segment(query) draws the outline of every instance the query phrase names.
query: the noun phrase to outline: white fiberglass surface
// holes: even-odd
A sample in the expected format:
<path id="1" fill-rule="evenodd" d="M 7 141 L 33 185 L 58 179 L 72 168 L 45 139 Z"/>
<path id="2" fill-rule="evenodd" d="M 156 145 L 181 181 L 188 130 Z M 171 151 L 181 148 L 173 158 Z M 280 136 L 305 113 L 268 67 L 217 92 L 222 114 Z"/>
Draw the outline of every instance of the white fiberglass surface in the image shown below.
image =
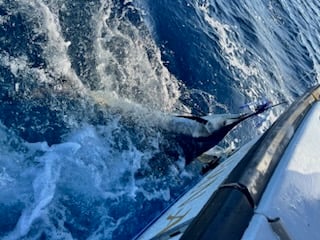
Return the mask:
<path id="1" fill-rule="evenodd" d="M 271 179 L 256 211 L 255 216 L 259 215 L 264 216 L 270 219 L 280 218 L 281 223 L 291 239 L 320 239 L 320 233 L 319 229 L 320 215 L 320 143 L 319 139 L 320 133 L 320 103 L 318 102 L 313 106 L 296 132 Z M 244 239 L 254 239 L 259 239 L 264 233 L 265 226 L 260 222 L 256 221 L 254 216 L 243 238 Z"/>

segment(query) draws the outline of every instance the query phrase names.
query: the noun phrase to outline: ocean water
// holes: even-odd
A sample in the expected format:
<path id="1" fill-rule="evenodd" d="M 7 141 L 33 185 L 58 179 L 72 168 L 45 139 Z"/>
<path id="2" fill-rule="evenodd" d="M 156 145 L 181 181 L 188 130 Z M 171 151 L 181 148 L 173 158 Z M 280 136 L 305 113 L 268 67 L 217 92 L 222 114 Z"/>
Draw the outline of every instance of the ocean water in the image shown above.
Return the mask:
<path id="1" fill-rule="evenodd" d="M 166 140 L 156 126 L 171 114 L 191 113 L 195 115 L 238 112 L 241 105 L 266 98 L 274 102 L 293 101 L 307 89 L 320 82 L 320 3 L 315 0 L 222 1 L 218 0 L 95 0 L 87 1 L 65 0 L 0 0 L 0 217 L 0 239 L 132 239 L 180 195 L 201 178 L 199 172 L 201 167 L 197 162 L 185 167 L 181 156 L 178 161 L 163 158 L 159 143 Z M 239 147 L 264 131 L 286 107 L 281 105 L 258 118 L 248 120 L 226 137 L 221 146 L 226 147 L 233 145 Z"/>

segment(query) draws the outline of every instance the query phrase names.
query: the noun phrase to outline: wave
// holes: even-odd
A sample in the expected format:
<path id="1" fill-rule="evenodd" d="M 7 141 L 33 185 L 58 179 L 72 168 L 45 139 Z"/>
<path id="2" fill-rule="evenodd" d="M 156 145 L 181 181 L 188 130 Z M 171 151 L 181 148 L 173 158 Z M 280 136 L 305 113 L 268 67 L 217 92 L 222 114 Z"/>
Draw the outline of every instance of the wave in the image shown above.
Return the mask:
<path id="1" fill-rule="evenodd" d="M 290 102 L 319 80 L 319 4 L 315 1 L 303 2 L 298 0 L 257 2 L 255 4 L 204 0 L 199 1 L 97 0 L 84 2 L 55 0 L 16 1 L 2 0 L 0 6 L 0 211 L 0 237 L 4 239 L 129 239 L 136 234 L 182 193 L 200 179 L 199 172 L 201 168 L 199 162 L 185 168 L 182 156 L 175 160 L 161 157 L 160 143 L 166 140 L 159 130 L 159 125 L 167 123 L 169 114 L 184 113 L 203 114 L 237 112 L 242 103 L 256 101 L 262 97 L 277 102 L 285 100 Z M 259 119 L 249 121 L 231 133 L 220 145 L 237 147 L 263 132 L 276 118 L 283 109 L 277 108 Z"/>

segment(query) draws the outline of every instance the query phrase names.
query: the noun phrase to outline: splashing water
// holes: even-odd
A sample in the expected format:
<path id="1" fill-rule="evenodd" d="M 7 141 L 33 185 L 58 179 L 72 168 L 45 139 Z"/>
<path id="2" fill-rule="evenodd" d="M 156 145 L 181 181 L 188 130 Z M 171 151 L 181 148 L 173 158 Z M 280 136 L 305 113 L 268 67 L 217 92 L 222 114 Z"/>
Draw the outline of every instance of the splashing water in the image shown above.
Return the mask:
<path id="1" fill-rule="evenodd" d="M 0 239 L 130 239 L 189 187 L 199 179 L 200 166 L 196 164 L 185 169 L 181 156 L 175 163 L 173 159 L 161 157 L 160 143 L 166 140 L 159 130 L 159 126 L 168 122 L 168 113 L 185 111 L 199 114 L 234 111 L 244 102 L 256 101 L 261 95 L 275 102 L 279 99 L 291 101 L 319 79 L 318 3 L 312 1 L 308 4 L 297 0 L 295 4 L 271 1 L 254 4 L 224 3 L 217 1 L 160 1 L 140 0 L 130 1 L 94 0 L 85 2 L 66 0 L 0 0 L 0 7 Z M 241 145 L 241 140 L 253 137 L 268 126 L 279 113 L 275 109 L 267 118 L 262 127 L 253 132 L 254 120 L 245 127 L 229 135 L 224 143 Z"/>

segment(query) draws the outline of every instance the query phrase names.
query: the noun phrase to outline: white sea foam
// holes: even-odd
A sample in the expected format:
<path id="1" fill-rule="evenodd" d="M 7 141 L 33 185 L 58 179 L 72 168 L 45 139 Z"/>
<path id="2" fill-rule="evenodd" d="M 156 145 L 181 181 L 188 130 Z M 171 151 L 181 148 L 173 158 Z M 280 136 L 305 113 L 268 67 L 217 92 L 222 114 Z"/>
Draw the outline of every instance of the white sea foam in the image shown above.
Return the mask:
<path id="1" fill-rule="evenodd" d="M 111 15 L 112 8 L 117 8 L 112 1 L 101 1 L 101 6 L 98 13 L 93 20 L 96 25 L 95 42 L 95 53 L 97 65 L 96 67 L 101 83 L 101 91 L 113 92 L 117 95 L 135 102 L 142 103 L 143 105 L 161 110 L 172 110 L 177 103 L 180 94 L 178 81 L 169 73 L 162 63 L 159 49 L 155 45 L 146 27 L 140 23 L 133 23 L 125 18 L 126 11 L 131 9 L 123 10 L 120 16 L 115 17 Z"/>
<path id="2" fill-rule="evenodd" d="M 35 177 L 32 183 L 33 191 L 33 201 L 30 206 L 24 209 L 19 219 L 15 228 L 5 239 L 18 239 L 26 235 L 29 231 L 33 223 L 39 218 L 41 218 L 48 213 L 47 211 L 48 205 L 50 205 L 55 194 L 56 188 L 56 183 L 60 177 L 61 167 L 61 161 L 62 161 L 69 157 L 73 157 L 74 153 L 80 148 L 80 145 L 75 143 L 65 143 L 57 145 L 47 148 L 46 144 L 41 143 L 37 144 L 28 145 L 32 147 L 36 147 L 37 149 L 46 150 L 45 154 L 41 156 L 36 158 L 36 160 L 38 163 L 38 169 Z"/>
<path id="3" fill-rule="evenodd" d="M 230 66 L 240 70 L 240 78 L 244 78 L 246 79 L 251 76 L 255 76 L 256 77 L 259 73 L 259 71 L 254 64 L 249 65 L 244 62 L 243 56 L 247 50 L 242 46 L 241 46 L 239 42 L 235 40 L 234 33 L 231 26 L 227 24 L 222 23 L 212 17 L 209 11 L 209 2 L 199 4 L 198 8 L 202 11 L 205 21 L 217 32 L 219 39 L 219 43 L 221 48 L 223 52 L 224 57 L 227 59 Z"/>
<path id="4" fill-rule="evenodd" d="M 57 75 L 65 78 L 73 89 L 76 90 L 84 91 L 85 88 L 73 69 L 72 69 L 70 60 L 67 53 L 68 48 L 71 43 L 65 40 L 62 34 L 60 25 L 58 15 L 50 10 L 48 6 L 41 0 L 35 1 L 28 1 L 24 3 L 30 5 L 34 10 L 33 14 L 37 13 L 40 21 L 41 21 L 40 27 L 38 30 L 37 28 L 38 34 L 45 33 L 48 38 L 47 44 L 44 48 L 48 63 L 50 63 L 50 66 Z M 58 88 L 64 86 L 55 86 Z"/>
<path id="5" fill-rule="evenodd" d="M 234 74 L 234 80 L 236 80 L 235 86 L 246 96 L 251 99 L 256 99 L 262 95 L 260 94 L 266 94 L 265 90 L 265 85 L 270 83 L 267 81 L 263 71 L 259 65 L 261 58 L 258 56 L 251 56 L 247 57 L 252 61 L 246 61 L 246 56 L 251 54 L 244 46 L 243 47 L 236 36 L 237 26 L 233 26 L 223 23 L 216 19 L 210 12 L 210 5 L 209 1 L 205 1 L 198 5 L 199 12 L 201 12 L 205 22 L 209 25 L 212 29 L 216 33 L 219 40 L 219 45 L 222 51 L 222 55 L 225 59 L 228 65 L 228 69 Z"/>
<path id="6" fill-rule="evenodd" d="M 249 13 L 251 13 L 257 27 L 257 36 L 266 46 L 271 56 L 270 61 L 275 63 L 271 66 L 264 60 L 262 55 L 255 53 L 255 49 L 247 49 L 242 45 L 237 36 L 239 30 L 237 26 L 233 26 L 216 19 L 214 14 L 211 10 L 211 5 L 210 1 L 202 1 L 197 7 L 204 20 L 208 25 L 216 34 L 218 38 L 218 43 L 222 51 L 222 55 L 226 61 L 233 76 L 236 81 L 235 88 L 242 92 L 247 99 L 251 99 L 251 101 L 256 101 L 262 97 L 276 103 L 285 99 L 279 99 L 279 95 L 285 97 L 289 103 L 293 99 L 285 82 L 282 71 L 277 63 L 280 54 L 270 45 L 273 41 L 273 36 L 265 23 L 270 21 L 264 17 L 266 17 L 266 13 L 260 14 L 259 9 L 251 9 L 251 6 L 246 6 Z M 268 112 L 264 118 L 263 124 L 256 125 L 257 132 L 260 133 L 264 131 L 276 118 L 281 111 L 281 106 L 276 109 Z M 269 79 L 269 73 L 272 67 L 275 79 Z M 262 121 L 261 119 L 256 122 Z"/>
<path id="7" fill-rule="evenodd" d="M 27 58 L 29 56 L 20 53 L 19 56 L 12 56 L 4 51 L 1 54 L 1 64 L 6 67 L 8 67 L 13 75 L 18 79 L 26 76 L 30 77 L 30 82 L 35 82 L 42 87 L 48 87 L 49 84 L 53 91 L 60 92 L 76 93 L 80 94 L 85 92 L 86 90 L 73 69 L 67 52 L 68 48 L 71 43 L 65 40 L 63 36 L 57 13 L 51 11 L 49 7 L 41 0 L 31 1 L 19 0 L 14 3 L 18 6 L 14 9 L 10 9 L 10 14 L 22 13 L 22 16 L 28 18 L 34 23 L 32 26 L 32 39 L 30 39 L 30 45 L 32 40 L 46 36 L 46 41 L 41 42 L 41 48 L 44 54 L 40 57 L 44 57 L 46 62 L 46 68 L 33 66 L 32 60 Z M 27 95 L 29 90 L 34 93 L 42 91 L 38 87 L 38 89 L 21 89 L 23 95 Z M 24 85 L 31 84 L 23 82 Z"/>
<path id="8" fill-rule="evenodd" d="M 319 19 L 320 13 L 319 11 L 317 11 L 318 7 L 316 7 L 313 1 L 303 2 L 305 1 L 297 0 L 298 3 L 293 6 L 285 2 L 283 2 L 291 17 L 291 18 L 299 28 L 298 40 L 300 40 L 303 46 L 305 46 L 308 52 L 309 57 L 312 59 L 314 71 L 315 71 L 316 79 L 320 84 L 320 60 L 319 56 L 320 48 L 320 41 L 318 37 L 320 32 L 318 27 L 320 23 Z M 296 21 L 303 15 L 304 21 Z M 299 15 L 299 17 L 296 16 Z"/>

